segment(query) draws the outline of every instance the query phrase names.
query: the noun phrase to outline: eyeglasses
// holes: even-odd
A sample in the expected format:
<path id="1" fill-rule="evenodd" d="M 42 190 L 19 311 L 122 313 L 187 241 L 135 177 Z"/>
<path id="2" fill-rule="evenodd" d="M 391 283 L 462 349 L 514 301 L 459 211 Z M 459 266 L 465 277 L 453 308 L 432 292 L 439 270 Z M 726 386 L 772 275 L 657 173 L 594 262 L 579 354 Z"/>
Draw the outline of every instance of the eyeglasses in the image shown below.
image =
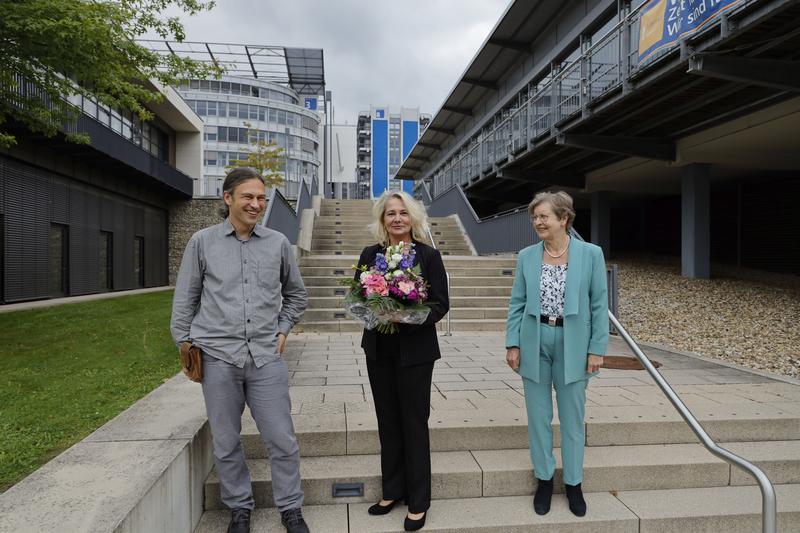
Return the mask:
<path id="1" fill-rule="evenodd" d="M 549 219 L 549 215 L 535 215 L 530 217 L 531 222 L 534 223 L 541 221 L 542 223 L 546 223 Z"/>

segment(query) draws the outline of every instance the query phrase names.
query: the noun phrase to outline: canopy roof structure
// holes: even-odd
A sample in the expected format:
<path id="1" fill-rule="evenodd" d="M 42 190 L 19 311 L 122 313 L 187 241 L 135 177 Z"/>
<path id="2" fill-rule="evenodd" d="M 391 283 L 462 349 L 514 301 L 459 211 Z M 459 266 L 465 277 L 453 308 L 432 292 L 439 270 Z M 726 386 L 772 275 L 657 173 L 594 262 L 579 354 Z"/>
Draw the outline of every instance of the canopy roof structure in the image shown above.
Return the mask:
<path id="1" fill-rule="evenodd" d="M 166 55 L 173 54 L 224 68 L 227 75 L 252 77 L 285 85 L 291 88 L 300 95 L 323 95 L 325 90 L 323 49 L 297 48 L 278 46 L 222 43 L 158 40 L 143 40 L 136 41 L 143 46 L 158 53 Z"/>

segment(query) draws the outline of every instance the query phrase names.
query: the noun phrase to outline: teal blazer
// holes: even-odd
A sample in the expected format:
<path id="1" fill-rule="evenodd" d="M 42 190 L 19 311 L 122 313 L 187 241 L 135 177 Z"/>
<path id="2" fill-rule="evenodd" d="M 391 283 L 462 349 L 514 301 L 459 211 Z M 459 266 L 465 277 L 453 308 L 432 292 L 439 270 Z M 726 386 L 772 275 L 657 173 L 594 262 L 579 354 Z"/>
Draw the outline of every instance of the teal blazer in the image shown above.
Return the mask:
<path id="1" fill-rule="evenodd" d="M 572 238 L 570 245 L 565 289 L 564 332 L 565 382 L 570 383 L 589 378 L 587 367 L 588 354 L 605 355 L 609 337 L 608 294 L 605 263 L 601 247 Z M 519 347 L 521 352 L 518 374 L 535 382 L 539 382 L 539 373 L 541 297 L 540 293 L 543 244 L 539 242 L 520 251 L 509 306 L 506 333 L 506 347 Z"/>

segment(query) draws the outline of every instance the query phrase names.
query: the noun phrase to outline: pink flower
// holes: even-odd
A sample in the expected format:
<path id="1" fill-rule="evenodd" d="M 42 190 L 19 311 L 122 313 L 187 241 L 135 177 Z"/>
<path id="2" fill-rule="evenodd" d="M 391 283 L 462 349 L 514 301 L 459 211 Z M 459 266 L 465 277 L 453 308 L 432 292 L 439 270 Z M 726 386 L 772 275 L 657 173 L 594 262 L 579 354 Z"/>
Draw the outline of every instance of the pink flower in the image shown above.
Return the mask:
<path id="1" fill-rule="evenodd" d="M 403 294 L 408 295 L 415 287 L 414 283 L 407 281 L 400 281 L 397 285 L 399 289 Z"/>
<path id="2" fill-rule="evenodd" d="M 386 281 L 383 277 L 377 274 L 372 274 L 361 280 L 365 287 L 366 296 L 377 293 L 382 296 L 388 295 L 388 289 Z"/>

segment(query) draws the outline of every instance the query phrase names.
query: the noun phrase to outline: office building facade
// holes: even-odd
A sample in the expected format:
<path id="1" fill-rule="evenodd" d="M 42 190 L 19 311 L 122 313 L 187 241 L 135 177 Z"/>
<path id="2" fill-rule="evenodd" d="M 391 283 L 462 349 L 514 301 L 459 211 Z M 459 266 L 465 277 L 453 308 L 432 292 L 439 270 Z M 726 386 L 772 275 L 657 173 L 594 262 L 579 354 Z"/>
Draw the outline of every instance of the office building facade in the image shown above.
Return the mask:
<path id="1" fill-rule="evenodd" d="M 68 142 L 63 132 L 47 139 L 17 123 L 9 126 L 18 139 L 16 145 L 0 152 L 0 303 L 7 303 L 168 285 L 169 224 L 171 207 L 191 198 L 193 180 L 201 174 L 202 122 L 173 89 L 152 84 L 151 88 L 164 94 L 163 101 L 149 106 L 156 117 L 145 123 L 129 113 L 112 109 L 90 98 L 78 96 L 66 100 L 81 111 L 75 124 L 66 126 L 69 132 L 87 133 L 92 141 L 87 145 Z"/>
<path id="2" fill-rule="evenodd" d="M 359 113 L 357 125 L 357 176 L 361 197 L 377 198 L 386 190 L 402 190 L 413 193 L 413 182 L 392 179 L 429 123 L 431 116 L 420 114 L 418 108 L 401 108 L 399 113 L 391 113 L 388 106 L 372 106 L 370 111 Z"/>
<path id="3" fill-rule="evenodd" d="M 203 175 L 195 184 L 194 193 L 195 197 L 219 197 L 222 193 L 222 184 L 229 165 L 247 158 L 247 152 L 254 150 L 256 140 L 271 143 L 283 149 L 280 173 L 285 181 L 279 188 L 286 198 L 297 198 L 301 181 L 308 183 L 320 173 L 321 116 L 292 89 L 279 83 L 238 76 L 225 76 L 218 80 L 185 80 L 177 88 L 188 104 L 204 121 Z"/>

